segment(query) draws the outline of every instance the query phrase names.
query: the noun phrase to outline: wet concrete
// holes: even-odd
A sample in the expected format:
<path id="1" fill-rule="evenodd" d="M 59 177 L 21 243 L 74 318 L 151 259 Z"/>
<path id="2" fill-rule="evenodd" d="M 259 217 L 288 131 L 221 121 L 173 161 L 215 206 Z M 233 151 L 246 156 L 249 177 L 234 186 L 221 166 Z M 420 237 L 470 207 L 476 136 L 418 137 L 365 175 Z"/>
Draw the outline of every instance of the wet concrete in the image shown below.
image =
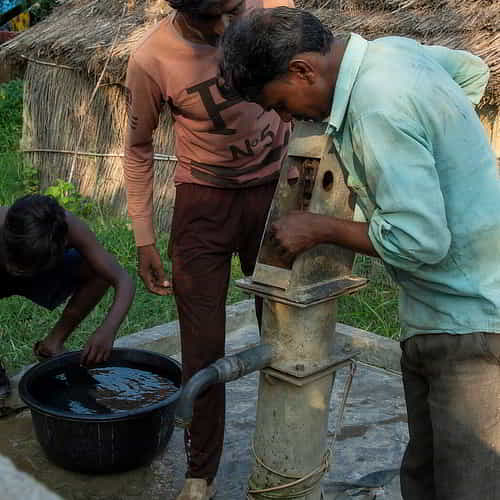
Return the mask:
<path id="1" fill-rule="evenodd" d="M 385 469 L 398 468 L 408 437 L 401 379 L 399 375 L 360 364 L 354 380 L 350 397 L 346 408 L 343 431 L 339 437 L 334 465 L 323 481 L 325 500 L 345 498 L 373 499 L 373 493 L 359 494 L 361 490 L 340 485 L 341 482 L 354 482 L 364 475 Z M 174 500 L 182 484 L 185 471 L 185 462 L 182 431 L 176 428 L 166 451 L 150 465 L 127 473 L 102 476 L 90 476 L 66 471 L 50 463 L 44 455 L 33 433 L 29 411 L 25 411 L 0 420 L 0 453 L 10 458 L 19 469 L 28 473 L 66 500 Z M 217 480 L 218 490 L 217 499 L 232 500 L 244 500 L 247 481 L 253 462 L 250 445 L 255 423 L 255 411 L 258 375 L 254 374 L 227 384 L 227 420 L 224 455 Z M 228 338 L 228 353 L 259 341 L 256 328 L 243 328 Z M 337 374 L 331 406 L 329 432 L 333 435 L 338 405 L 342 394 L 347 369 L 343 369 Z M 399 482 L 396 476 L 385 488 L 385 500 L 400 500 Z"/>

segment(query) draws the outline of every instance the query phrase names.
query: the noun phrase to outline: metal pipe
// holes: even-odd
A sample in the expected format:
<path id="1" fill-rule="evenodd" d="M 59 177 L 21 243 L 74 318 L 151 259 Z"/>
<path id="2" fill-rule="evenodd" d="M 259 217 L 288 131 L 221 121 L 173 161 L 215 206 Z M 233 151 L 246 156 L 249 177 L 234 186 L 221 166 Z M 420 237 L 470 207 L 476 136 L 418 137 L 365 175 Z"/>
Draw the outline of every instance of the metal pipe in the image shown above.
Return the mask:
<path id="1" fill-rule="evenodd" d="M 176 425 L 183 427 L 188 427 L 192 422 L 194 401 L 205 389 L 212 385 L 219 383 L 224 383 L 235 380 L 255 371 L 259 370 L 268 366 L 274 361 L 275 355 L 275 350 L 272 345 L 264 344 L 260 344 L 233 355 L 221 358 L 206 368 L 199 371 L 182 387 L 180 398 L 176 410 Z"/>

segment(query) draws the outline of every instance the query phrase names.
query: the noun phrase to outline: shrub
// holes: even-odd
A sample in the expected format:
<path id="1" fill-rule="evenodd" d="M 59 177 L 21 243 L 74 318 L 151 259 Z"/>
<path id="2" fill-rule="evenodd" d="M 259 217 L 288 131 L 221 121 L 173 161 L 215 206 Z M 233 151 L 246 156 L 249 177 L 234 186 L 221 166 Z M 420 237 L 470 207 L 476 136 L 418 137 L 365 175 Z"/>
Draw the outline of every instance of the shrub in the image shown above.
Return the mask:
<path id="1" fill-rule="evenodd" d="M 96 207 L 94 203 L 81 195 L 73 184 L 58 178 L 56 184 L 47 188 L 44 192 L 44 194 L 52 196 L 66 209 L 76 215 L 86 217 L 91 216 Z"/>

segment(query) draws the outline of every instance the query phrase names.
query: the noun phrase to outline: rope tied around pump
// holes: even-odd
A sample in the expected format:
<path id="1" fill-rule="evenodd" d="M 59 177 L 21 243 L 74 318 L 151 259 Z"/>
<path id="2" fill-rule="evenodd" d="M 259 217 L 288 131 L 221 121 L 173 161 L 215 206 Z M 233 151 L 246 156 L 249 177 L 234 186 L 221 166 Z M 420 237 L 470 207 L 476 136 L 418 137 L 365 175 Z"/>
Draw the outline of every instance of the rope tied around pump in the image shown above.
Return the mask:
<path id="1" fill-rule="evenodd" d="M 257 464 L 272 474 L 284 479 L 292 480 L 286 483 L 271 487 L 258 489 L 250 487 L 247 494 L 247 500 L 258 500 L 258 498 L 273 499 L 291 499 L 303 497 L 313 491 L 316 486 L 321 480 L 325 473 L 329 471 L 334 462 L 337 440 L 338 437 L 341 433 L 346 404 L 352 385 L 353 379 L 357 369 L 357 364 L 355 360 L 351 358 L 349 374 L 344 384 L 344 388 L 341 402 L 337 416 L 335 431 L 332 437 L 319 467 L 304 476 L 296 476 L 282 473 L 271 468 L 257 455 L 254 441 L 252 441 L 251 449 L 254 455 Z M 302 484 L 310 480 L 310 484 L 302 490 L 293 492 L 286 493 L 286 490 L 293 488 Z M 279 495 L 272 494 L 279 491 Z"/>

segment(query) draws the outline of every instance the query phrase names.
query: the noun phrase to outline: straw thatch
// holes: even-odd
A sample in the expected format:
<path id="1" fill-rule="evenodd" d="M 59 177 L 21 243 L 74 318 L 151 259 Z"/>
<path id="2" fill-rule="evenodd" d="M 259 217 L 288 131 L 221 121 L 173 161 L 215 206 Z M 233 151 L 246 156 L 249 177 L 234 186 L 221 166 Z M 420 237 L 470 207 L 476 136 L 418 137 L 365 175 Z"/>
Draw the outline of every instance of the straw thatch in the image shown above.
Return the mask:
<path id="1" fill-rule="evenodd" d="M 486 93 L 480 104 L 480 116 L 489 139 L 498 157 L 500 157 L 500 7 L 497 0 L 428 0 L 298 0 L 299 5 L 312 11 L 334 32 L 340 35 L 354 31 L 370 39 L 391 35 L 412 37 L 426 44 L 437 44 L 457 49 L 467 50 L 483 58 L 489 66 L 491 73 Z"/>
<path id="2" fill-rule="evenodd" d="M 421 0 L 406 1 L 398 0 L 330 0 L 331 8 L 311 9 L 333 31 L 340 34 L 354 31 L 370 39 L 389 35 L 408 36 L 427 44 L 438 44 L 453 48 L 468 50 L 484 59 L 490 67 L 491 75 L 486 94 L 481 104 L 500 106 L 500 8 L 497 0 L 482 0 L 465 2 L 452 0 L 443 1 Z M 318 5 L 322 0 L 301 0 L 312 7 Z"/>
<path id="3" fill-rule="evenodd" d="M 25 93 L 23 131 L 21 150 L 38 152 L 26 152 L 33 165 L 40 169 L 42 186 L 47 186 L 59 179 L 71 180 L 83 194 L 101 202 L 112 208 L 115 213 L 126 213 L 126 198 L 123 177 L 122 157 L 126 122 L 126 99 L 123 88 L 119 85 L 107 85 L 99 89 L 91 103 L 89 98 L 95 88 L 94 83 L 77 72 L 58 67 L 43 66 L 29 62 L 25 76 Z M 176 161 L 157 160 L 154 195 L 156 220 L 160 228 L 168 228 L 174 196 L 172 178 Z M 174 154 L 174 136 L 169 114 L 164 112 L 160 125 L 154 135 L 154 148 L 156 153 Z M 85 154 L 77 155 L 72 154 L 76 149 Z M 77 139 L 83 129 L 83 134 L 78 146 Z"/>
<path id="4" fill-rule="evenodd" d="M 439 44 L 468 50 L 482 57 L 489 65 L 492 71 L 487 101 L 500 106 L 500 8 L 496 0 L 384 0 L 297 0 L 298 5 L 313 11 L 336 33 L 355 31 L 371 39 L 389 34 L 413 37 L 425 43 Z M 168 10 L 165 0 L 108 0 L 104 2 L 97 0 L 68 0 L 46 20 L 5 45 L 0 52 L 0 61 L 7 59 L 21 62 L 25 55 L 86 70 L 90 74 L 97 75 L 101 73 L 109 56 L 113 40 L 119 30 L 118 41 L 111 51 L 111 57 L 103 79 L 104 82 L 123 82 L 126 69 L 126 61 L 131 49 L 151 24 L 163 16 Z"/>
<path id="5" fill-rule="evenodd" d="M 25 56 L 75 68 L 93 75 L 99 75 L 109 60 L 103 79 L 103 83 L 122 82 L 125 76 L 127 59 L 132 48 L 142 37 L 149 27 L 167 14 L 169 10 L 168 4 L 163 0 L 80 0 L 66 0 L 52 15 L 3 46 L 0 52 L 0 62 L 6 60 L 22 63 Z M 116 36 L 118 41 L 113 45 Z"/>
<path id="6" fill-rule="evenodd" d="M 53 150 L 53 152 L 35 152 L 27 153 L 34 165 L 40 168 L 44 186 L 59 177 L 71 178 L 85 194 L 111 204 L 118 211 L 124 212 L 125 202 L 122 167 L 123 140 L 126 116 L 126 101 L 123 86 L 128 56 L 148 28 L 168 12 L 165 0 L 61 0 L 61 4 L 50 17 L 3 45 L 0 51 L 0 61 L 27 65 L 25 84 L 25 114 L 22 147 L 27 150 Z M 468 50 L 484 58 L 490 66 L 492 73 L 486 96 L 482 103 L 483 115 L 490 120 L 490 135 L 496 137 L 493 127 L 500 128 L 498 109 L 500 105 L 500 11 L 497 0 L 347 0 L 295 0 L 317 15 L 336 33 L 358 32 L 369 39 L 390 34 L 413 37 L 425 43 L 434 43 Z M 168 228 L 173 198 L 170 179 L 176 163 L 172 161 L 158 161 L 156 165 L 155 210 L 160 227 Z M 155 152 L 165 155 L 174 155 L 174 140 L 169 117 L 166 113 L 155 136 Z M 114 156 L 75 156 L 64 151 L 76 151 Z"/>
<path id="7" fill-rule="evenodd" d="M 19 36 L 19 42 L 2 48 L 0 59 L 26 65 L 23 134 L 21 147 L 31 162 L 41 173 L 42 188 L 49 185 L 59 178 L 72 181 L 83 194 L 108 205 L 116 213 L 126 213 L 126 199 L 122 168 L 124 136 L 126 125 L 126 98 L 123 86 L 127 59 L 131 48 L 150 26 L 166 13 L 165 2 L 140 2 L 132 9 L 122 2 L 70 1 L 62 5 L 53 16 Z M 154 200 L 156 224 L 160 229 L 169 229 L 174 194 L 172 179 L 175 167 L 174 136 L 169 113 L 164 112 L 154 138 L 156 165 Z"/>

